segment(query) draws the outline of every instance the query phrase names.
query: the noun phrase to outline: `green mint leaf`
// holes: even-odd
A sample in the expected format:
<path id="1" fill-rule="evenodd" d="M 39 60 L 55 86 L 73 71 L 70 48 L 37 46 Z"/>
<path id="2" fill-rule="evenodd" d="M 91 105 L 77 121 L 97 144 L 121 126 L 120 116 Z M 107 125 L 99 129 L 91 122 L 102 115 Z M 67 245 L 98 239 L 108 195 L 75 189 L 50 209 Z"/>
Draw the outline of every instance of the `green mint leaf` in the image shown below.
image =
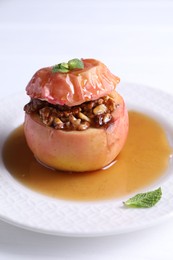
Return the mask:
<path id="1" fill-rule="evenodd" d="M 67 69 L 69 70 L 69 68 L 68 63 L 62 62 L 64 63 L 61 63 L 59 64 L 60 68 L 64 69 L 62 68 Z"/>
<path id="2" fill-rule="evenodd" d="M 140 193 L 129 199 L 125 202 L 123 202 L 125 206 L 129 207 L 138 208 L 148 208 L 153 206 L 161 199 L 162 193 L 161 188 L 156 189 L 156 190 L 144 193 Z"/>
<path id="3" fill-rule="evenodd" d="M 66 63 L 61 63 L 59 64 L 58 64 L 54 66 L 53 65 L 52 71 L 53 73 L 60 72 L 65 73 L 69 72 L 68 64 Z"/>
<path id="4" fill-rule="evenodd" d="M 67 73 L 71 70 L 76 69 L 82 69 L 84 68 L 84 64 L 83 64 L 82 60 L 78 59 L 71 59 L 73 60 L 69 60 L 68 63 L 63 62 L 58 64 L 54 66 L 53 65 L 52 72 L 54 73 L 59 72 L 63 73 Z"/>
<path id="5" fill-rule="evenodd" d="M 53 72 L 58 72 L 65 73 L 69 72 L 69 70 L 65 68 L 60 68 L 56 70 L 53 70 Z"/>
<path id="6" fill-rule="evenodd" d="M 68 61 L 68 65 L 70 70 L 75 69 L 83 69 L 84 68 L 84 64 L 83 64 L 82 60 L 76 58 Z"/>

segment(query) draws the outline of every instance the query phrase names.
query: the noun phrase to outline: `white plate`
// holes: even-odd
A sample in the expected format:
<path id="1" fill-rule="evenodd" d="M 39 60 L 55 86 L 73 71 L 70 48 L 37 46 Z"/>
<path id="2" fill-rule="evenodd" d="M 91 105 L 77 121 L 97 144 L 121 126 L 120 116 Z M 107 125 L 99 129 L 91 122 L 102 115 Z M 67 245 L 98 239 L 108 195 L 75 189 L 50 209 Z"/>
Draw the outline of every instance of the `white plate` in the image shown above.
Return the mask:
<path id="1" fill-rule="evenodd" d="M 0 168 L 0 218 L 5 221 L 18 226 L 35 231 L 57 235 L 70 236 L 97 236 L 124 233 L 153 225 L 170 217 L 173 213 L 173 161 L 171 158 L 169 168 L 164 178 L 144 190 L 157 188 L 158 186 L 162 186 L 163 195 L 161 200 L 155 207 L 148 209 L 128 209 L 124 208 L 122 203 L 126 198 L 93 202 L 77 202 L 54 199 L 32 191 L 22 185 L 12 178 L 5 168 L 1 157 Z M 173 97 L 165 93 L 148 87 L 131 84 L 125 84 L 118 87 L 119 92 L 123 95 L 129 108 L 133 108 L 139 111 L 143 111 L 158 119 L 165 129 L 172 147 L 173 147 Z M 23 122 L 23 106 L 28 100 L 24 92 L 0 102 L 1 103 L 0 118 L 0 147 L 1 151 L 5 140 L 11 131 L 16 127 Z"/>

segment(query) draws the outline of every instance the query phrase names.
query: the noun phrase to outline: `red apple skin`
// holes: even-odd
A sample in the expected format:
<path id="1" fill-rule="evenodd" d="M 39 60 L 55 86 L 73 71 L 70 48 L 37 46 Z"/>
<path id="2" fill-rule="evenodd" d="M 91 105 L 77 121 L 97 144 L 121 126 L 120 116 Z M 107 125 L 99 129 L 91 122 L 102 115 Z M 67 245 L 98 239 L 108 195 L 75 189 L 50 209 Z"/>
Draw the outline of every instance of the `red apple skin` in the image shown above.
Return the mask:
<path id="1" fill-rule="evenodd" d="M 64 171 L 70 171 L 81 172 L 92 171 L 100 169 L 112 162 L 120 152 L 125 143 L 128 132 L 128 113 L 124 101 L 120 95 L 116 92 L 116 99 L 119 105 L 113 113 L 113 121 L 108 127 L 92 128 L 82 131 L 69 131 L 57 130 L 44 125 L 36 114 L 25 114 L 24 131 L 28 145 L 36 158 L 41 162 L 49 167 Z"/>
<path id="2" fill-rule="evenodd" d="M 110 93 L 115 90 L 117 84 L 119 83 L 120 79 L 109 71 L 109 69 L 101 62 L 97 60 L 93 59 L 82 59 L 84 65 L 84 69 L 75 69 L 66 73 L 59 73 L 61 72 L 52 73 L 53 67 L 49 67 L 43 68 L 37 71 L 33 76 L 26 88 L 27 93 L 31 98 L 35 98 L 39 99 L 44 100 L 52 104 L 66 105 L 71 106 L 79 105 L 87 101 L 95 100 Z"/>

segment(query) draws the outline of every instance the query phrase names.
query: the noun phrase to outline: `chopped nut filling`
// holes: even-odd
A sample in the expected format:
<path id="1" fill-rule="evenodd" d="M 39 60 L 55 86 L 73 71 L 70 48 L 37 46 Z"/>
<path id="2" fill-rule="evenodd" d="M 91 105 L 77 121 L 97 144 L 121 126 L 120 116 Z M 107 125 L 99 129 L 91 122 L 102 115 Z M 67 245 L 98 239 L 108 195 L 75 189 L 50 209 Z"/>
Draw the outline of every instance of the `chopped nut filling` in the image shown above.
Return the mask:
<path id="1" fill-rule="evenodd" d="M 70 107 L 65 105 L 61 106 L 62 105 L 55 105 L 51 104 L 46 101 L 42 101 L 38 99 L 32 99 L 29 103 L 25 105 L 24 109 L 26 113 L 30 114 L 33 113 L 37 113 L 42 121 L 45 125 L 50 126 L 56 129 L 67 130 L 78 130 L 80 131 L 88 129 L 90 127 L 95 127 L 97 128 L 106 125 L 110 123 L 112 119 L 112 113 L 116 108 L 118 106 L 112 98 L 108 96 L 103 97 L 93 101 L 89 101 L 77 106 Z"/>

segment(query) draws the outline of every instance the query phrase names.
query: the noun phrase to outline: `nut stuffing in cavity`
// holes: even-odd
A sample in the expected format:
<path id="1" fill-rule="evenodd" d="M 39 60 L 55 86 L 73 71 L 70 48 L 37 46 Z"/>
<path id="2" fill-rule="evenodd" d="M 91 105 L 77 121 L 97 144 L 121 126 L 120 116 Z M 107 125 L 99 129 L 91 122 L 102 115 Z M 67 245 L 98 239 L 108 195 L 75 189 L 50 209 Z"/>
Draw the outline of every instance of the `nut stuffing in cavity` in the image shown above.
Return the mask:
<path id="1" fill-rule="evenodd" d="M 29 114 L 34 113 L 38 114 L 43 124 L 52 127 L 56 129 L 65 130 L 74 130 L 83 131 L 91 127 L 95 127 L 97 128 L 107 124 L 111 123 L 112 116 L 112 112 L 117 108 L 118 104 L 116 104 L 114 100 L 109 96 L 105 96 L 93 101 L 89 101 L 77 106 L 71 107 L 64 105 L 63 106 L 59 105 L 55 105 L 51 104 L 46 101 L 42 101 L 38 99 L 32 99 L 29 103 L 25 105 L 24 110 Z"/>

